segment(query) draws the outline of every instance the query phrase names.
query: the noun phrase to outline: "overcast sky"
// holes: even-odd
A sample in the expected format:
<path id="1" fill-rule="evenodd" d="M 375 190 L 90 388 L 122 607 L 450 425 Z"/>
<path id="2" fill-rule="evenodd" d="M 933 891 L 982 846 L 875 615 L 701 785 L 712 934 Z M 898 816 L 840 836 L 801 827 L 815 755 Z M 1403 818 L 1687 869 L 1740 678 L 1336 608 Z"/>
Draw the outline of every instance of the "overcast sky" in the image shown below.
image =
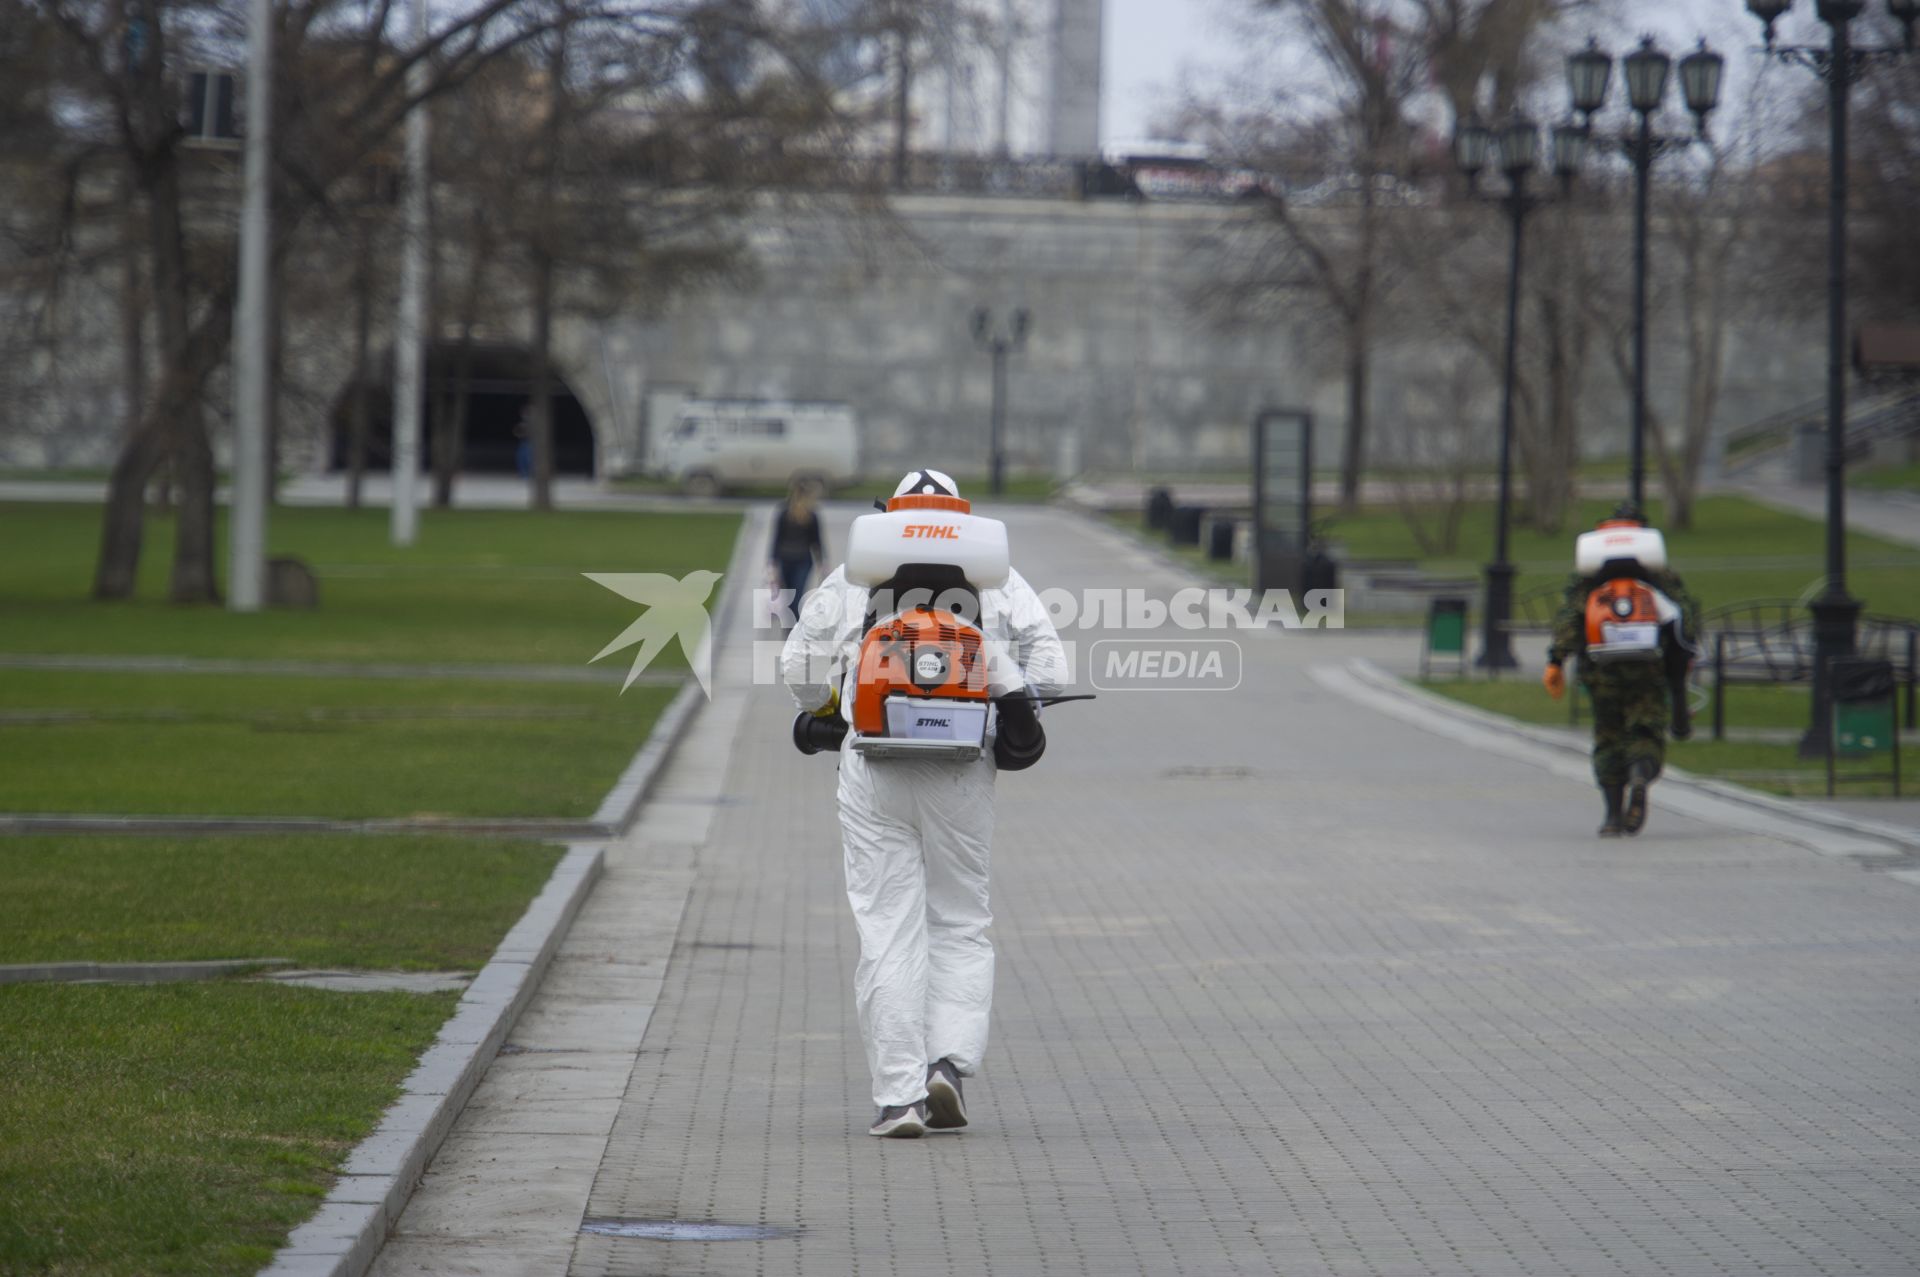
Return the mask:
<path id="1" fill-rule="evenodd" d="M 1105 0 L 1102 129 L 1103 145 L 1149 138 L 1148 121 L 1155 110 L 1177 100 L 1182 75 L 1201 87 L 1219 80 L 1243 55 L 1229 16 L 1251 9 L 1251 0 Z M 1730 106 L 1739 102 L 1760 60 L 1752 51 L 1759 45 L 1759 28 L 1739 0 L 1619 0 L 1618 15 L 1569 25 L 1569 35 L 1596 34 L 1616 57 L 1627 51 L 1642 33 L 1652 33 L 1676 59 L 1704 35 L 1727 59 L 1727 83 L 1721 99 Z M 1780 27 L 1786 38 L 1824 41 L 1809 0 L 1800 0 Z M 1624 89 L 1616 72 L 1613 91 L 1616 110 Z M 1669 87 L 1670 101 L 1677 106 L 1678 82 Z M 1564 91 L 1555 86 L 1554 103 L 1564 103 Z"/>

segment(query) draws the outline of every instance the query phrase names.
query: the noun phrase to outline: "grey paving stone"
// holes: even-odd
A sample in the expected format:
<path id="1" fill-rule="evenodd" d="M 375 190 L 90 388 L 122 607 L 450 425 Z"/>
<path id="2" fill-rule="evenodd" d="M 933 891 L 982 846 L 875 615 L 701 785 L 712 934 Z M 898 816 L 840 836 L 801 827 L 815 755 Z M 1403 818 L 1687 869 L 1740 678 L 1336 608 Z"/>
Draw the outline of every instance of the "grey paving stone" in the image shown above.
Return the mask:
<path id="1" fill-rule="evenodd" d="M 1049 715 L 1050 754 L 1033 772 L 1001 778 L 995 878 L 999 978 L 991 1058 L 968 1092 L 977 1123 L 965 1133 L 898 1145 L 864 1137 L 866 1081 L 848 991 L 855 947 L 840 881 L 830 763 L 792 753 L 778 694 L 756 698 L 734 744 L 678 942 L 588 1205 L 588 1214 L 799 1225 L 797 1240 L 699 1245 L 581 1238 L 573 1273 L 897 1272 L 1387 1273 L 1912 1272 L 1920 1175 L 1920 1038 L 1908 994 L 1920 969 L 1920 913 L 1905 886 L 1773 838 L 1661 810 L 1641 839 L 1597 843 L 1591 790 L 1522 760 L 1480 754 L 1329 694 L 1308 673 L 1378 641 L 1292 633 L 1243 639 L 1248 675 L 1236 695 L 1110 696 Z M 1039 513 L 1011 521 L 1018 562 L 1039 583 L 1118 584 L 1122 570 L 1103 539 Z"/>
<path id="2" fill-rule="evenodd" d="M 1391 658 L 1407 639 L 1278 632 L 1242 638 L 1247 676 L 1233 695 L 1114 694 L 1049 714 L 1050 753 L 1035 771 L 1001 778 L 995 877 L 999 979 L 990 1059 L 968 1090 L 973 1128 L 916 1142 L 872 1141 L 849 985 L 856 950 L 840 877 L 831 760 L 793 753 L 778 691 L 735 692 L 725 646 L 719 691 L 578 920 L 513 1040 L 554 1054 L 504 1054 L 412 1203 L 378 1273 L 545 1271 L 564 1252 L 574 1274 L 1413 1274 L 1912 1273 L 1920 1247 L 1920 1039 L 1911 992 L 1920 973 L 1920 911 L 1910 885 L 1715 814 L 1728 804 L 1661 805 L 1638 840 L 1594 840 L 1595 796 L 1563 763 L 1474 748 L 1336 695 L 1313 675 L 1358 655 Z M 1015 511 L 1008 520 L 1022 571 L 1041 585 L 1153 584 L 1149 561 L 1112 537 L 1047 511 Z M 581 1215 L 797 1227 L 780 1241 L 693 1243 L 578 1236 Z M 558 1062 L 569 1050 L 626 1054 L 633 1064 L 610 1114 L 600 1080 L 578 1088 Z"/>

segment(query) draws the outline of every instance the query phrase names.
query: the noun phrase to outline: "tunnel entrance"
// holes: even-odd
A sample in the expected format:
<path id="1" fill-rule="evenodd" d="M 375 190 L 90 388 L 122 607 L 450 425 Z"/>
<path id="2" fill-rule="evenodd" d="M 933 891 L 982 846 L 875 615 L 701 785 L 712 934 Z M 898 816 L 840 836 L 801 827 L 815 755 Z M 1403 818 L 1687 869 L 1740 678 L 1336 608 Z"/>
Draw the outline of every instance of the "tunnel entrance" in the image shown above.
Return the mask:
<path id="1" fill-rule="evenodd" d="M 521 423 L 530 406 L 535 358 L 527 348 L 505 344 L 475 344 L 469 352 L 468 405 L 460 472 L 515 474 L 520 470 Z M 391 467 L 393 421 L 391 356 L 371 380 L 347 387 L 336 402 L 331 419 L 328 469 L 339 472 L 348 468 L 355 395 L 364 395 L 368 419 L 367 470 L 384 471 Z M 595 441 L 589 417 L 558 370 L 552 370 L 555 474 L 591 476 L 595 471 Z M 427 350 L 422 407 L 422 468 L 429 471 L 434 464 L 437 414 L 448 411 L 457 392 L 459 353 L 455 343 L 434 343 Z"/>

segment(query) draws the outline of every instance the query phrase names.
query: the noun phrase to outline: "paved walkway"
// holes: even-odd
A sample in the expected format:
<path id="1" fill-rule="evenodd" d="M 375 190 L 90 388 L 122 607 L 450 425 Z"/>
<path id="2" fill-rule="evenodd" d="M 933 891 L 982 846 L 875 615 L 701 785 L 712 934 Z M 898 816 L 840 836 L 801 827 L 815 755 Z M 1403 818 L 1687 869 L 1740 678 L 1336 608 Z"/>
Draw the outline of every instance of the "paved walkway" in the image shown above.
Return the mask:
<path id="1" fill-rule="evenodd" d="M 1868 532 L 1900 545 L 1920 547 L 1920 494 L 1852 488 L 1845 493 L 1845 517 L 1850 530 Z M 1824 522 L 1827 510 L 1827 493 L 1824 484 L 1797 483 L 1777 478 L 1757 477 L 1735 485 L 1736 490 L 1766 505 Z"/>
<path id="2" fill-rule="evenodd" d="M 915 1142 L 873 1141 L 849 989 L 855 946 L 840 882 L 829 759 L 799 757 L 786 741 L 787 701 L 778 689 L 742 689 L 745 649 L 723 649 L 720 691 L 582 916 L 563 957 L 416 1196 L 376 1272 L 640 1274 L 823 1273 L 1743 1274 L 1752 1272 L 1913 1274 L 1920 1251 L 1920 1024 L 1920 889 L 1861 863 L 1661 806 L 1639 840 L 1596 841 L 1597 796 L 1565 769 L 1443 738 L 1338 693 L 1325 670 L 1390 639 L 1299 633 L 1247 638 L 1245 677 L 1236 693 L 1111 695 L 1049 715 L 1050 754 L 1034 771 L 1001 778 L 995 888 L 1000 969 L 991 1058 L 969 1090 L 971 1129 Z M 1091 586 L 1168 579 L 1142 552 L 1070 515 L 1023 509 L 1008 518 L 1021 569 L 1037 582 Z M 651 1240 L 605 1234 L 661 1221 L 770 1227 L 769 1240 Z"/>

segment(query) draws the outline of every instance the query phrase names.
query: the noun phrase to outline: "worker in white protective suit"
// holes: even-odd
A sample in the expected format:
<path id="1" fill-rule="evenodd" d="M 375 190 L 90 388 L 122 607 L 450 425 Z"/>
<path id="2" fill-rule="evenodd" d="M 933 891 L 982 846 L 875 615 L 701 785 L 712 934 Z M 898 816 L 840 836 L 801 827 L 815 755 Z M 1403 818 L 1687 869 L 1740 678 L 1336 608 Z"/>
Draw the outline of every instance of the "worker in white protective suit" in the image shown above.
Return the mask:
<path id="1" fill-rule="evenodd" d="M 961 1082 L 979 1069 L 986 1049 L 994 974 L 989 885 L 996 765 L 992 749 L 970 762 L 931 758 L 870 758 L 851 750 L 840 757 L 838 792 L 847 891 L 862 946 L 855 977 L 856 1002 L 878 1113 L 869 1134 L 906 1139 L 968 1124 Z M 782 674 L 801 709 L 823 713 L 854 704 L 858 644 L 862 636 L 869 591 L 848 581 L 843 563 L 809 596 L 782 652 Z M 1003 657 L 989 666 L 989 694 L 1046 696 L 1068 681 L 1066 652 L 1040 598 L 1017 572 L 1009 572 L 1003 587 L 979 590 L 981 632 Z M 894 493 L 960 496 L 953 479 L 936 470 L 908 474 Z"/>

